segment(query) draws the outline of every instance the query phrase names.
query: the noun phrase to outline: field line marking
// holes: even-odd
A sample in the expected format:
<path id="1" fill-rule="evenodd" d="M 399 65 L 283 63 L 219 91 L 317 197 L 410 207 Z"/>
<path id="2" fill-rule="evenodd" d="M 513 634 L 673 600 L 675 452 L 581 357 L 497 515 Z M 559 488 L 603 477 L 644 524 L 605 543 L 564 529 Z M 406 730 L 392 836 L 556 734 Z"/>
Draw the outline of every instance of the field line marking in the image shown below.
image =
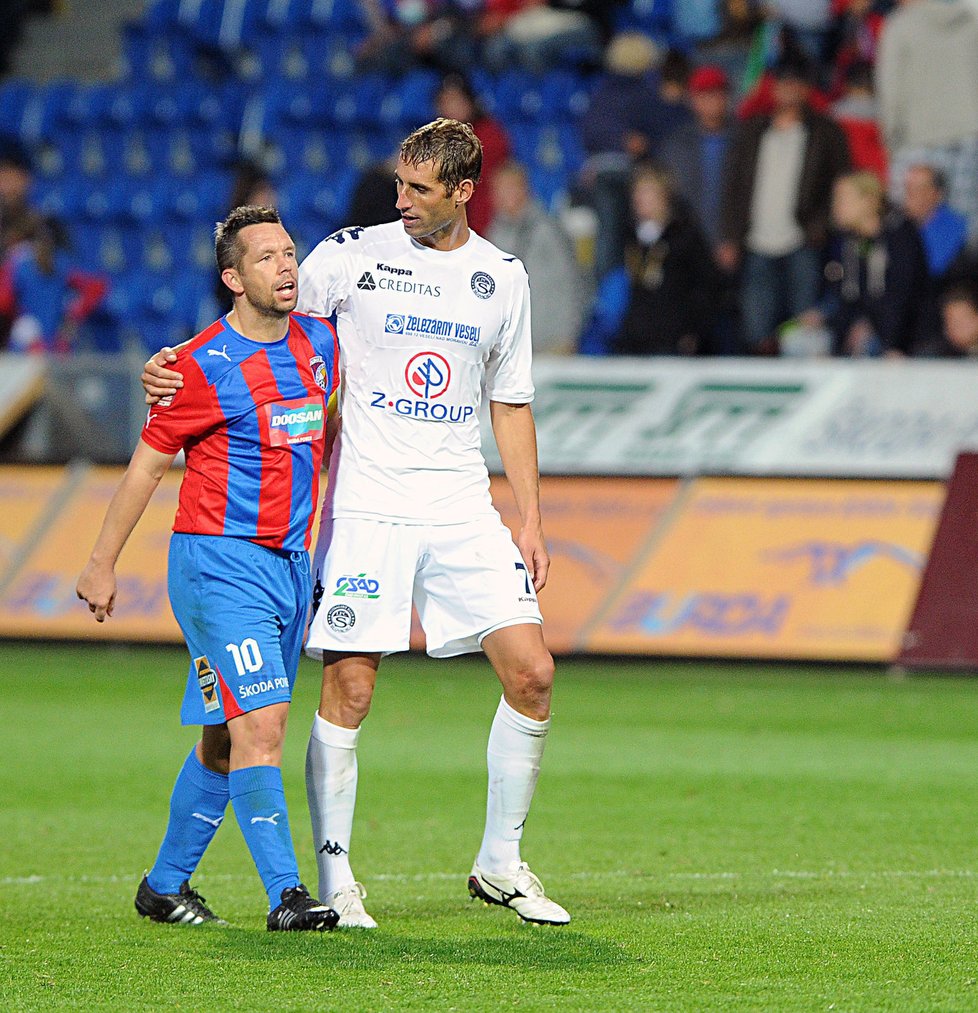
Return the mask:
<path id="1" fill-rule="evenodd" d="M 671 880 L 721 881 L 761 879 L 829 879 L 852 880 L 919 879 L 969 879 L 978 875 L 973 869 L 889 870 L 786 870 L 774 869 L 765 872 L 707 871 L 692 871 L 632 872 L 626 870 L 599 872 L 584 871 L 571 873 L 562 878 L 578 881 L 623 880 L 632 881 L 637 879 L 667 882 Z M 49 876 L 44 875 L 8 876 L 0 878 L 0 887 L 47 885 L 55 883 L 102 884 L 123 883 L 138 885 L 139 872 L 111 875 Z M 366 877 L 369 881 L 408 883 L 465 880 L 466 872 L 460 869 L 456 872 L 436 872 L 409 874 L 382 873 Z M 200 880 L 210 882 L 238 880 L 239 874 L 201 874 Z"/>

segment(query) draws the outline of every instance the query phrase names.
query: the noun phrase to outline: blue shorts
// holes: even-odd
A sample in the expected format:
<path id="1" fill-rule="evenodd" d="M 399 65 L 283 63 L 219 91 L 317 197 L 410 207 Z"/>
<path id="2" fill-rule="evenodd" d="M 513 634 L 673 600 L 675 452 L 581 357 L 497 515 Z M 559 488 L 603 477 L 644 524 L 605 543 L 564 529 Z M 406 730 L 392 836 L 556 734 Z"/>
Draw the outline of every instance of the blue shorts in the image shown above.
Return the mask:
<path id="1" fill-rule="evenodd" d="M 172 609 L 184 635 L 192 659 L 181 714 L 182 724 L 220 724 L 245 712 L 291 700 L 311 598 L 310 570 L 307 552 L 281 553 L 240 538 L 176 533 L 171 537 L 168 566 L 168 589 Z"/>

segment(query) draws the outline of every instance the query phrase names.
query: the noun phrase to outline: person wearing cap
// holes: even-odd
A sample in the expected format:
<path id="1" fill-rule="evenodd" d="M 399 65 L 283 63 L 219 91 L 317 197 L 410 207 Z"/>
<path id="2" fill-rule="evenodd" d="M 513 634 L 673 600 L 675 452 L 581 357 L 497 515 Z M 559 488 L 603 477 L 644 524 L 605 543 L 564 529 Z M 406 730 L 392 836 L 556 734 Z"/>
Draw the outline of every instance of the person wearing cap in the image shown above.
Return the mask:
<path id="1" fill-rule="evenodd" d="M 725 72 L 718 66 L 701 66 L 689 78 L 689 101 L 694 118 L 674 130 L 663 144 L 659 161 L 672 172 L 681 194 L 695 212 L 708 239 L 714 245 L 720 240 L 720 203 L 724 163 L 731 136 L 729 81 Z"/>
<path id="2" fill-rule="evenodd" d="M 752 115 L 739 125 L 732 140 L 726 166 L 720 216 L 721 242 L 717 253 L 725 270 L 741 269 L 740 295 L 743 338 L 748 352 L 759 353 L 775 351 L 774 336 L 779 325 L 815 305 L 820 292 L 821 258 L 828 231 L 834 180 L 851 168 L 848 144 L 842 128 L 830 118 L 813 110 L 808 102 L 811 83 L 810 65 L 799 53 L 788 53 L 774 68 L 774 109 L 770 115 Z"/>

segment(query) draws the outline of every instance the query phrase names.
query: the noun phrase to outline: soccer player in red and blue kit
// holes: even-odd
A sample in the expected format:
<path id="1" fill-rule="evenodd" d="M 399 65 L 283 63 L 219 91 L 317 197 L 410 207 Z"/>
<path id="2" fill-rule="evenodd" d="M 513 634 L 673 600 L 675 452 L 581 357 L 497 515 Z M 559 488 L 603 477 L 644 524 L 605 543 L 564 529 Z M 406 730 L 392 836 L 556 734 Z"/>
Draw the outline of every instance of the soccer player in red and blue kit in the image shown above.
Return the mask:
<path id="1" fill-rule="evenodd" d="M 169 824 L 156 861 L 141 883 L 135 901 L 138 913 L 157 921 L 187 924 L 220 921 L 188 883 L 230 802 L 269 898 L 268 930 L 321 930 L 335 927 L 337 913 L 308 894 L 299 877 L 280 770 L 284 732 L 311 594 L 308 546 L 326 440 L 329 400 L 339 380 L 336 332 L 328 321 L 296 313 L 298 269 L 294 245 L 273 208 L 239 207 L 216 230 L 216 257 L 223 279 L 235 298 L 233 310 L 178 350 L 185 387 L 151 409 L 129 467 L 108 508 L 100 534 L 76 589 L 100 623 L 113 612 L 116 590 L 115 563 L 127 539 L 177 452 L 185 451 L 186 464 L 169 552 L 169 598 L 192 658 L 181 714 L 183 724 L 202 724 L 202 737 L 184 762 L 171 797 Z"/>

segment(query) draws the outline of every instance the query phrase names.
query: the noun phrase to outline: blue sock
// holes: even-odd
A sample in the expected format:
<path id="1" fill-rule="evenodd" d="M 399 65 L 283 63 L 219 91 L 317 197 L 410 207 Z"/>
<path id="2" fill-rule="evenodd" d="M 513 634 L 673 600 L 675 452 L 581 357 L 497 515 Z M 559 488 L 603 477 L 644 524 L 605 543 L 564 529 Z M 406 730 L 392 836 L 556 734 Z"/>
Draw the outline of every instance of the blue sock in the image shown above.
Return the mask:
<path id="1" fill-rule="evenodd" d="M 182 882 L 189 880 L 224 817 L 229 798 L 229 777 L 209 770 L 198 760 L 194 747 L 187 758 L 178 776 L 171 796 L 168 826 L 155 863 L 148 875 L 149 886 L 158 893 L 172 894 L 177 893 Z"/>
<path id="2" fill-rule="evenodd" d="M 269 898 L 270 910 L 281 904 L 281 894 L 284 889 L 298 885 L 300 880 L 289 824 L 281 771 L 277 766 L 254 766 L 231 771 L 229 776 L 230 798 L 238 822 Z"/>

